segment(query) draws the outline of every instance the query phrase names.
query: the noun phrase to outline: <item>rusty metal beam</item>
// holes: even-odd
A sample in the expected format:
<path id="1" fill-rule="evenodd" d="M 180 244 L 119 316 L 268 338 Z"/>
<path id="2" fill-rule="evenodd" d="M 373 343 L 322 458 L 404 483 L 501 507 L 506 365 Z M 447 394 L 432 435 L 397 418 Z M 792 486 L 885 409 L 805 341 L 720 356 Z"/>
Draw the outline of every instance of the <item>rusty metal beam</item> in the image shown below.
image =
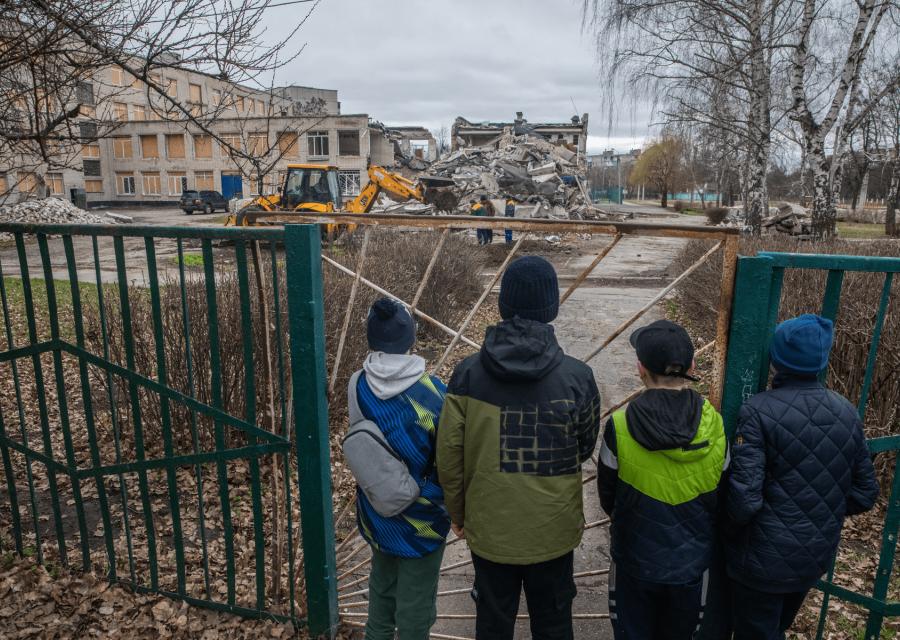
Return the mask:
<path id="1" fill-rule="evenodd" d="M 737 258 L 739 246 L 739 239 L 736 235 L 726 239 L 722 260 L 722 273 L 717 316 L 713 375 L 713 379 L 710 386 L 709 400 L 716 409 L 720 411 L 723 392 L 731 313 L 734 295 Z"/>
<path id="2" fill-rule="evenodd" d="M 621 233 L 617 233 L 610 244 L 605 247 L 595 258 L 588 267 L 583 270 L 560 298 L 560 306 L 565 302 L 584 281 L 594 270 L 599 264 L 618 243 L 623 237 Z"/>
<path id="3" fill-rule="evenodd" d="M 431 258 L 410 306 L 411 312 L 415 310 L 428 283 L 433 270 L 443 247 L 451 230 L 447 227 L 442 233 L 440 238 L 432 254 Z"/>
<path id="4" fill-rule="evenodd" d="M 334 362 L 332 368 L 332 373 L 328 388 L 328 392 L 329 396 L 333 394 L 338 375 L 353 309 L 356 299 L 359 284 L 366 256 L 368 245 L 370 239 L 372 227 L 367 227 L 365 230 L 361 247 L 356 266 L 356 275 L 353 282 L 346 307 L 340 336 Z"/>

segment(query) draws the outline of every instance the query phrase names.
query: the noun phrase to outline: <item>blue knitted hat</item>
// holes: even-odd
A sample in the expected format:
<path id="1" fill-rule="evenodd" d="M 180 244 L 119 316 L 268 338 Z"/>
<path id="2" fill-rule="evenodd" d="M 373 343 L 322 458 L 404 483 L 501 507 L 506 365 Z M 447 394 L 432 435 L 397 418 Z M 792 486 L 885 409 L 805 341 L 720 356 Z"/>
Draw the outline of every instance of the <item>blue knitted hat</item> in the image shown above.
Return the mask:
<path id="1" fill-rule="evenodd" d="M 382 298 L 375 301 L 369 311 L 367 321 L 367 334 L 368 344 L 371 350 L 394 354 L 403 354 L 411 349 L 415 341 L 416 324 L 410 314 L 404 306 L 389 298 Z"/>
<path id="2" fill-rule="evenodd" d="M 780 371 L 804 374 L 816 374 L 826 368 L 833 340 L 833 321 L 814 314 L 806 314 L 785 321 L 777 326 L 770 348 L 770 356 L 774 367 Z"/>
<path id="3" fill-rule="evenodd" d="M 556 318 L 559 308 L 559 287 L 556 271 L 546 259 L 536 256 L 524 256 L 511 263 L 502 278 L 499 299 L 499 310 L 503 319 L 517 317 L 548 323 Z"/>

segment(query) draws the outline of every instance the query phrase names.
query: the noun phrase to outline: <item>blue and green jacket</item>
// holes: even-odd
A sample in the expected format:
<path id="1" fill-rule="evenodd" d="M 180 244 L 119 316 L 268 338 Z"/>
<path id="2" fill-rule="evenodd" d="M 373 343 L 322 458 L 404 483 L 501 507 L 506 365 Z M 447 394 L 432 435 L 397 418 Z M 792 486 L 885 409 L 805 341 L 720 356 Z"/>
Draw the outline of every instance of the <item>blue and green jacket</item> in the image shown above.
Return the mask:
<path id="1" fill-rule="evenodd" d="M 419 558 L 434 552 L 444 543 L 450 528 L 450 521 L 445 508 L 443 492 L 438 482 L 434 462 L 436 430 L 446 391 L 445 385 L 436 377 L 424 375 L 408 389 L 389 399 L 381 399 L 373 393 L 363 372 L 357 383 L 357 397 L 360 409 L 365 418 L 373 421 L 380 427 L 390 445 L 408 466 L 411 475 L 420 481 L 420 497 L 401 514 L 388 518 L 377 513 L 361 490 L 357 487 L 357 522 L 361 534 L 368 543 L 381 552 L 403 558 Z"/>
<path id="2" fill-rule="evenodd" d="M 629 404 L 628 409 L 615 412 L 606 427 L 598 465 L 598 485 L 602 509 L 611 517 L 611 555 L 617 570 L 637 579 L 660 584 L 683 584 L 697 580 L 711 564 L 716 532 L 720 487 L 728 461 L 728 449 L 721 415 L 694 390 L 648 389 Z"/>

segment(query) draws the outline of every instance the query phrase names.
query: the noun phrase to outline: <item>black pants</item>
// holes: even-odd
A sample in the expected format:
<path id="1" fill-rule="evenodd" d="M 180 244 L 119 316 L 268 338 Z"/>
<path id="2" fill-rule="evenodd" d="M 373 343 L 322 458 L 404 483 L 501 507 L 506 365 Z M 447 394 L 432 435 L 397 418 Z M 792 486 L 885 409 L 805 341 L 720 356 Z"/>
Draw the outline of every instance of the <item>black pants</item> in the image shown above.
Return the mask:
<path id="1" fill-rule="evenodd" d="M 808 591 L 779 594 L 761 592 L 733 581 L 732 586 L 732 604 L 734 623 L 734 640 L 782 640 L 785 636 L 784 632 L 789 629 L 803 603 Z"/>
<path id="2" fill-rule="evenodd" d="M 732 598 L 731 594 L 732 582 L 727 575 L 723 545 L 719 542 L 716 546 L 711 567 L 709 569 L 709 574 L 707 594 L 699 631 L 695 636 L 694 640 L 732 640 Z"/>
<path id="3" fill-rule="evenodd" d="M 477 235 L 479 245 L 491 244 L 493 239 L 493 230 L 489 228 L 487 229 L 477 229 Z"/>
<path id="4" fill-rule="evenodd" d="M 691 640 L 702 613 L 706 575 L 695 581 L 686 584 L 672 585 L 649 582 L 617 572 L 613 563 L 609 575 L 609 602 L 610 616 L 616 640 Z"/>
<path id="5" fill-rule="evenodd" d="M 573 577 L 573 551 L 565 555 L 549 561 L 528 565 L 513 565 L 496 563 L 472 554 L 475 573 L 475 583 L 472 594 L 476 604 L 476 640 L 509 640 L 513 639 L 521 592 L 524 587 L 533 640 L 570 640 L 574 639 L 572 621 L 572 602 L 576 594 L 576 588 Z"/>

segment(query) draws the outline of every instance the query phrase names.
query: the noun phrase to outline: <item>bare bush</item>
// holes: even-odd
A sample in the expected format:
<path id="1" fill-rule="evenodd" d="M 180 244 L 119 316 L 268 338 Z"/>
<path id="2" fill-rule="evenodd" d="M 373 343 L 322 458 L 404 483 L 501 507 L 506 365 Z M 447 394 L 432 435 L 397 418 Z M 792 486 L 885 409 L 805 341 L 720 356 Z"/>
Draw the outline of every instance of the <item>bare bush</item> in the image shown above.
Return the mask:
<path id="1" fill-rule="evenodd" d="M 708 224 L 715 226 L 720 224 L 725 221 L 729 213 L 729 209 L 725 207 L 713 207 L 705 211 Z"/>

